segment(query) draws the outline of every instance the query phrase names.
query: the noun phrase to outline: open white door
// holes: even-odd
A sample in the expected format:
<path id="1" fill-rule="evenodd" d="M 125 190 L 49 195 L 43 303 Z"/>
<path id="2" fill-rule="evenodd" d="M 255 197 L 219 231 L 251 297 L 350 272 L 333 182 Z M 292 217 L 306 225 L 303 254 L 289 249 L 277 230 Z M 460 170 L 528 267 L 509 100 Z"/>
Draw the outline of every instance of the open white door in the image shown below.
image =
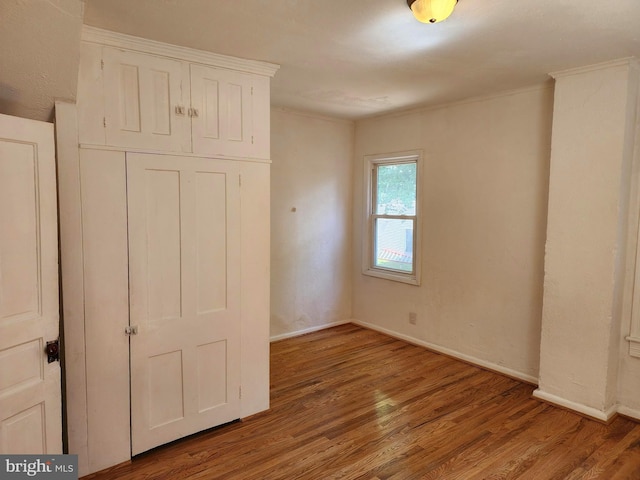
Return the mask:
<path id="1" fill-rule="evenodd" d="M 58 265 L 55 168 L 53 124 L 0 115 L 0 454 L 62 454 L 60 366 L 58 360 L 48 363 L 45 349 L 47 342 L 57 340 L 59 333 L 58 284 Z"/>
<path id="2" fill-rule="evenodd" d="M 240 418 L 240 267 L 239 173 L 237 165 L 230 161 L 147 154 L 127 154 L 127 179 L 130 287 L 132 455 L 136 455 L 151 448 L 208 428 Z"/>

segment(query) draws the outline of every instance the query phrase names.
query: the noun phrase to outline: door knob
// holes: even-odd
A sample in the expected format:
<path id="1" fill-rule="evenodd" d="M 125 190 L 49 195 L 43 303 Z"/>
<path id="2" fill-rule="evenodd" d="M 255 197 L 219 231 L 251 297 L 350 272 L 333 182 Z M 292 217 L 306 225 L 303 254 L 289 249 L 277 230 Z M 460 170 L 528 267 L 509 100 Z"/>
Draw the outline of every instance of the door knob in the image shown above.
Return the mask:
<path id="1" fill-rule="evenodd" d="M 45 348 L 45 352 L 47 355 L 47 363 L 51 363 L 55 361 L 59 361 L 59 340 L 52 341 L 48 341 Z"/>

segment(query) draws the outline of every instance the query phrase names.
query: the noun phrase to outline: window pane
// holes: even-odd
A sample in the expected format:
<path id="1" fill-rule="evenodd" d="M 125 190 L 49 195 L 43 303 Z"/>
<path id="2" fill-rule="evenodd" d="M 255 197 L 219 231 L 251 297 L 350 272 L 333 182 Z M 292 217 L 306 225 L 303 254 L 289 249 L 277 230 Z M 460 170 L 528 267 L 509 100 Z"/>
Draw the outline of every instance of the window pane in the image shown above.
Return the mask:
<path id="1" fill-rule="evenodd" d="M 375 214 L 398 215 L 415 215 L 416 209 L 416 162 L 412 163 L 388 164 L 378 165 L 376 170 L 377 174 L 376 191 L 376 205 Z"/>
<path id="2" fill-rule="evenodd" d="M 414 219 L 380 219 L 376 219 L 375 230 L 375 253 L 374 266 L 406 272 L 413 272 L 413 233 Z"/>

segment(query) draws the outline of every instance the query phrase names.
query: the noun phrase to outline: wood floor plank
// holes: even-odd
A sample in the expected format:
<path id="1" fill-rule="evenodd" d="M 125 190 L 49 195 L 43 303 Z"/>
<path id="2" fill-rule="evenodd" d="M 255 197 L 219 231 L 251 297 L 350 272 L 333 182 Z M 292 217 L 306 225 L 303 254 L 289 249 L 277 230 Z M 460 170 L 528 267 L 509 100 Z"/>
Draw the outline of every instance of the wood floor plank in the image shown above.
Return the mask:
<path id="1" fill-rule="evenodd" d="M 464 480 L 515 479 L 556 480 L 619 479 L 640 480 L 640 424 L 620 417 L 607 426 L 530 398 L 534 387 L 355 325 L 348 324 L 271 344 L 271 410 L 182 440 L 137 457 L 132 461 L 89 476 L 85 480 L 179 480 L 184 479 L 253 480 L 333 480 Z"/>

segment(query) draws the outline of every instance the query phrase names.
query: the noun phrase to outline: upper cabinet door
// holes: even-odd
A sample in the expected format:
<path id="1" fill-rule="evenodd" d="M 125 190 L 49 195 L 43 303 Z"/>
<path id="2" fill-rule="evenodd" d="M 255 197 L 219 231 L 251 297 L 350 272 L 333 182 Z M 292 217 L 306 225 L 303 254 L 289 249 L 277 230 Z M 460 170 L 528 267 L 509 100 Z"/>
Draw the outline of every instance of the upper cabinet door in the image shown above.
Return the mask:
<path id="1" fill-rule="evenodd" d="M 238 72 L 196 65 L 191 65 L 191 99 L 192 141 L 194 153 L 215 154 L 243 157 L 254 157 L 253 144 L 252 97 L 252 76 Z"/>
<path id="2" fill-rule="evenodd" d="M 191 145 L 185 144 L 183 132 L 188 126 L 188 118 L 185 106 L 188 100 L 183 94 L 182 63 L 174 60 L 106 47 L 103 54 L 104 67 L 105 119 L 106 141 L 108 145 L 145 149 L 178 151 L 189 151 Z"/>

